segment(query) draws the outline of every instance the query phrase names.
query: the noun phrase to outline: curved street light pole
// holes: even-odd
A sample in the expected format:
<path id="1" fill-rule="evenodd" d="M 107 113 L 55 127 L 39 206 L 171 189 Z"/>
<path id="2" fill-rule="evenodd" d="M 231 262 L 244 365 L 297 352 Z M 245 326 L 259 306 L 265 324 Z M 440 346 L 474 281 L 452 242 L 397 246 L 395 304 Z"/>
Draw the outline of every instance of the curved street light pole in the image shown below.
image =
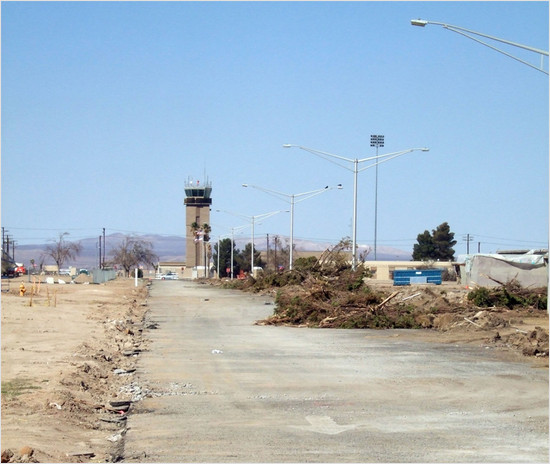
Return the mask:
<path id="1" fill-rule="evenodd" d="M 242 184 L 243 187 L 251 187 L 282 199 L 285 201 L 289 201 L 291 206 L 290 213 L 290 247 L 289 270 L 293 270 L 293 247 L 294 241 L 293 237 L 294 223 L 294 204 L 333 189 L 335 188 L 342 189 L 342 185 L 340 183 L 335 187 L 331 187 L 327 186 L 323 188 L 311 191 L 295 194 L 288 194 L 254 185 L 250 184 Z M 297 201 L 296 198 L 300 198 Z"/>
<path id="2" fill-rule="evenodd" d="M 419 19 L 411 19 L 411 25 L 415 26 L 424 27 L 428 24 L 432 24 L 441 26 L 444 28 L 460 34 L 492 49 L 543 73 L 549 76 L 549 73 L 543 69 L 543 64 L 544 56 L 549 56 L 549 52 L 544 50 L 532 47 L 502 39 L 485 34 L 469 30 L 464 28 L 443 23 Z M 483 37 L 536 53 L 541 54 L 541 63 L 540 68 L 533 65 L 480 40 L 465 33 L 466 32 Z M 548 272 L 547 283 L 547 296 L 550 301 L 550 261 L 547 265 Z M 550 227 L 548 231 L 549 235 L 548 243 L 549 243 L 548 251 L 550 254 Z M 550 307 L 547 307 L 547 312 L 550 313 Z"/>
<path id="3" fill-rule="evenodd" d="M 255 220 L 260 219 L 265 219 L 279 213 L 284 212 L 289 212 L 287 211 L 279 210 L 271 212 L 253 216 L 249 216 L 224 210 L 215 210 L 219 212 L 223 212 L 239 217 L 244 218 L 251 221 L 252 230 L 251 235 L 251 241 L 252 239 L 251 246 L 251 275 L 253 275 L 254 261 L 254 228 Z M 233 245 L 231 250 L 232 256 L 232 266 L 233 264 Z M 233 269 L 232 272 L 233 275 Z"/>
<path id="4" fill-rule="evenodd" d="M 464 36 L 511 58 L 548 75 L 549 73 L 543 69 L 543 62 L 544 56 L 549 56 L 548 51 L 543 50 L 517 43 L 478 32 L 470 30 L 465 28 L 444 23 L 419 19 L 411 19 L 411 25 L 415 26 L 424 27 L 429 24 L 441 26 L 446 29 Z M 468 34 L 472 34 L 490 39 L 512 46 L 536 53 L 541 55 L 541 66 L 539 67 L 535 66 L 528 62 L 495 47 Z"/>
<path id="5" fill-rule="evenodd" d="M 422 151 L 427 152 L 430 148 L 414 148 L 386 154 L 373 156 L 361 159 L 356 158 L 352 159 L 314 149 L 292 144 L 284 144 L 283 148 L 298 148 L 324 158 L 337 165 L 353 172 L 354 176 L 354 188 L 353 211 L 352 236 L 352 270 L 356 271 L 357 263 L 357 241 L 356 237 L 357 233 L 357 185 L 358 173 L 408 153 L 415 151 Z M 368 161 L 377 160 L 374 163 L 360 169 L 358 164 Z M 353 163 L 353 168 L 351 168 L 338 161 Z M 334 162 L 333 159 L 340 160 Z"/>
<path id="6" fill-rule="evenodd" d="M 226 237 L 231 237 L 231 261 L 230 265 L 231 273 L 230 279 L 233 280 L 233 261 L 234 235 L 235 231 L 240 231 L 250 226 L 247 224 L 235 227 L 231 227 L 231 234 L 227 234 L 218 236 L 217 264 L 218 264 L 217 270 L 218 274 L 218 280 L 220 277 L 220 239 Z M 217 210 L 218 212 L 221 210 Z"/>

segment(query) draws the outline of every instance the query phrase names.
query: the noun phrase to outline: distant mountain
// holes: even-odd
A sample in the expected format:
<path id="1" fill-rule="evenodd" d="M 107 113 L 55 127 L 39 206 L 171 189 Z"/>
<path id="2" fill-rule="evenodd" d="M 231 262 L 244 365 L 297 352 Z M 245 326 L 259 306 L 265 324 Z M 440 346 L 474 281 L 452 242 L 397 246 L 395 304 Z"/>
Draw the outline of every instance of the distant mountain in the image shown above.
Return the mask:
<path id="1" fill-rule="evenodd" d="M 391 247 L 377 246 L 377 259 L 380 261 L 408 261 L 412 260 L 412 253 Z M 322 252 L 335 245 L 335 243 L 310 241 L 298 239 L 294 239 L 295 250 L 305 252 Z M 358 257 L 360 253 L 369 252 L 365 261 L 373 261 L 374 257 L 373 246 L 358 244 Z M 242 250 L 251 240 L 247 238 L 240 238 L 235 240 L 237 248 Z M 259 242 L 255 240 L 255 248 L 264 252 L 267 248 L 266 240 Z M 289 237 L 279 236 L 286 247 L 289 242 Z"/>
<path id="2" fill-rule="evenodd" d="M 158 256 L 160 261 L 174 262 L 179 261 L 185 261 L 185 247 L 186 239 L 182 236 L 170 236 L 151 234 L 135 236 L 139 239 L 150 242 L 153 246 L 153 250 Z M 66 263 L 66 267 L 73 266 L 81 268 L 92 268 L 97 267 L 99 260 L 98 237 L 80 240 L 82 251 L 75 261 Z M 21 245 L 16 248 L 15 261 L 24 263 L 27 267 L 33 258 L 36 264 L 53 264 L 52 258 L 44 258 L 44 254 L 47 244 L 38 244 L 34 245 Z M 381 261 L 408 261 L 412 259 L 412 253 L 390 247 L 377 246 L 377 258 Z M 322 252 L 335 244 L 325 243 L 295 239 L 294 241 L 296 251 L 309 251 Z M 112 250 L 120 244 L 126 235 L 115 233 L 106 236 L 106 262 L 110 259 Z M 240 237 L 234 240 L 236 248 L 242 250 L 250 242 L 249 238 Z M 358 245 L 359 253 L 371 250 L 367 256 L 367 261 L 373 261 L 372 247 L 365 245 Z M 264 251 L 268 248 L 265 240 L 259 238 L 255 241 L 257 250 Z M 288 243 L 288 237 L 279 236 L 284 244 Z M 213 241 L 213 245 L 217 242 Z"/>
<path id="3" fill-rule="evenodd" d="M 180 236 L 146 235 L 134 236 L 141 240 L 149 241 L 153 246 L 153 250 L 159 257 L 160 261 L 185 261 L 185 238 Z M 99 236 L 97 237 L 83 239 L 79 241 L 82 246 L 82 251 L 78 257 L 72 262 L 67 262 L 66 266 L 74 266 L 80 268 L 93 268 L 98 266 L 99 262 Z M 45 250 L 48 244 L 38 244 L 34 245 L 21 245 L 16 248 L 16 252 L 15 261 L 28 265 L 33 258 L 36 264 L 40 264 L 43 260 L 43 264 L 53 264 L 53 260 L 44 256 Z M 105 240 L 106 244 L 105 256 L 105 260 L 109 261 L 112 255 L 112 250 L 121 244 L 126 236 L 125 234 L 115 233 L 106 236 Z"/>

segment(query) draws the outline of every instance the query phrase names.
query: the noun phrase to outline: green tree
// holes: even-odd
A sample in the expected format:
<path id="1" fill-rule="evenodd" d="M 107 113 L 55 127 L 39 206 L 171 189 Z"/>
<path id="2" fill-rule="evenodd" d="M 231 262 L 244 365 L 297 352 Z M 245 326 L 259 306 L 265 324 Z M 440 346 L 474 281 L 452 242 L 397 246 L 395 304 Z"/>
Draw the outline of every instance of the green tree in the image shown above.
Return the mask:
<path id="1" fill-rule="evenodd" d="M 426 230 L 422 234 L 417 235 L 417 244 L 414 244 L 412 257 L 414 261 L 421 261 L 427 259 L 432 259 L 435 254 L 435 249 L 430 231 Z"/>
<path id="2" fill-rule="evenodd" d="M 205 223 L 204 223 L 201 228 L 201 229 L 203 233 L 203 240 L 206 242 L 210 241 L 211 226 L 209 224 Z"/>
<path id="3" fill-rule="evenodd" d="M 416 261 L 429 260 L 450 261 L 454 260 L 454 250 L 452 247 L 457 243 L 454 239 L 454 233 L 450 231 L 449 223 L 445 222 L 441 224 L 431 233 L 427 230 L 417 236 L 417 244 L 414 244 L 412 258 Z"/>
<path id="4" fill-rule="evenodd" d="M 213 258 L 215 265 L 218 266 L 218 253 L 219 255 L 219 262 L 218 277 L 230 277 L 230 273 L 226 270 L 231 268 L 231 245 L 232 241 L 230 238 L 226 238 L 219 241 L 219 245 L 215 243 L 214 248 L 215 252 Z M 236 274 L 235 263 L 235 257 L 238 251 L 236 250 L 234 242 L 233 244 L 234 266 L 234 271 Z"/>
<path id="5" fill-rule="evenodd" d="M 449 224 L 446 221 L 438 226 L 436 230 L 433 231 L 432 235 L 433 243 L 435 248 L 436 254 L 436 259 L 443 261 L 454 261 L 454 251 L 453 247 L 457 242 L 454 238 L 454 234 L 455 233 L 451 232 Z"/>
<path id="6" fill-rule="evenodd" d="M 208 223 L 204 223 L 201 228 L 202 233 L 202 237 L 204 249 L 205 278 L 209 274 L 207 270 L 209 266 L 210 260 L 212 257 L 212 249 L 210 243 L 209 244 L 210 238 L 211 228 Z"/>
<path id="7" fill-rule="evenodd" d="M 236 259 L 240 269 L 241 269 L 245 272 L 251 272 L 251 247 L 252 247 L 251 243 L 247 243 L 243 251 L 238 251 Z M 261 259 L 261 252 L 254 249 L 254 266 L 258 266 L 262 267 L 265 263 Z"/>
<path id="8" fill-rule="evenodd" d="M 198 222 L 195 221 L 190 224 L 190 230 L 193 235 L 194 239 L 195 247 L 195 266 L 198 266 L 200 261 L 199 257 L 201 252 L 203 253 L 204 257 L 205 269 L 205 278 L 207 274 L 207 267 L 209 262 L 212 255 L 211 247 L 208 242 L 210 241 L 211 226 L 207 223 L 205 223 L 201 226 Z M 202 244 L 202 252 L 201 250 L 201 242 Z"/>

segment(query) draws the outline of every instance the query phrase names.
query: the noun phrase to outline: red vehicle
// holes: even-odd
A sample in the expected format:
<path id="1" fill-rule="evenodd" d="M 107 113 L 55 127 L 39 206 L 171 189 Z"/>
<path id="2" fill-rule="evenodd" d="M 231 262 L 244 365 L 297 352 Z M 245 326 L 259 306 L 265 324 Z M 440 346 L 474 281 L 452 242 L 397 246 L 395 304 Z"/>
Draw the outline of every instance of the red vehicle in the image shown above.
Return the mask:
<path id="1" fill-rule="evenodd" d="M 19 265 L 15 268 L 15 276 L 19 276 L 27 274 L 27 271 L 23 264 Z"/>

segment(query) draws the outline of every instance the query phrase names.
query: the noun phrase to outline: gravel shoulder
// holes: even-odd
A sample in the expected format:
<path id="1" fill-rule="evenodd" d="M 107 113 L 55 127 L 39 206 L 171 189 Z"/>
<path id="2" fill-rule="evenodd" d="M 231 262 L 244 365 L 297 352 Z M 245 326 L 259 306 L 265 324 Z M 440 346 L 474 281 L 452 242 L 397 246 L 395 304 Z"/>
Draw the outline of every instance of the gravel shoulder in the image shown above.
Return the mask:
<path id="1" fill-rule="evenodd" d="M 131 389 L 135 371 L 140 365 L 140 356 L 150 349 L 151 336 L 156 325 L 147 318 L 149 308 L 149 284 L 142 281 L 136 289 L 133 279 L 118 279 L 106 284 L 94 285 L 82 279 L 79 284 L 36 284 L 31 301 L 33 283 L 23 278 L 10 280 L 10 291 L 2 293 L 1 330 L 2 423 L 1 428 L 2 462 L 113 462 L 123 459 L 128 416 L 130 420 L 135 405 L 129 404 L 136 392 Z M 514 345 L 495 342 L 493 329 L 483 330 L 467 322 L 457 330 L 440 331 L 426 330 L 375 331 L 371 338 L 390 336 L 399 341 L 443 343 L 451 348 L 462 346 L 481 347 L 504 361 L 512 361 L 548 374 L 548 358 L 525 356 Z M 548 328 L 548 316 L 540 313 L 515 315 L 512 326 L 505 329 L 527 331 L 539 326 Z M 264 307 L 258 317 L 250 316 L 250 323 L 270 315 L 273 305 Z M 27 290 L 24 297 L 19 296 L 19 286 L 22 282 Z M 223 321 L 218 321 L 216 331 L 224 332 Z M 164 285 L 179 285 L 183 282 L 163 282 Z M 240 298 L 241 292 L 233 292 L 234 298 Z M 328 335 L 333 328 L 319 331 Z M 272 300 L 272 294 L 261 297 Z"/>

